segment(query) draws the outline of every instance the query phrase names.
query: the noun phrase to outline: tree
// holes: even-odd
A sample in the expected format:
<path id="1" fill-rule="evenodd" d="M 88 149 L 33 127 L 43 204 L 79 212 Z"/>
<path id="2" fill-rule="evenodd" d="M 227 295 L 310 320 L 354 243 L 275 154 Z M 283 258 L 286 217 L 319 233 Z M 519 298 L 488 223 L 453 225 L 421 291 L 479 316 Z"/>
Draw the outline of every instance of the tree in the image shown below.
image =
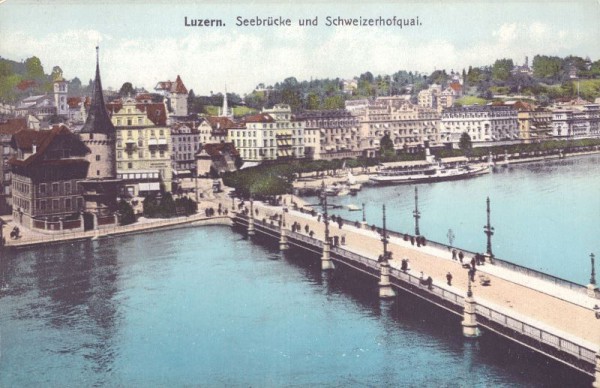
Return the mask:
<path id="1" fill-rule="evenodd" d="M 121 87 L 119 93 L 118 93 L 120 97 L 124 97 L 128 96 L 135 95 L 135 90 L 130 82 L 125 82 Z"/>
<path id="2" fill-rule="evenodd" d="M 129 203 L 123 200 L 121 200 L 118 204 L 118 213 L 120 214 L 120 218 L 119 219 L 120 225 L 126 225 L 134 223 L 136 219 L 133 208 Z"/>
<path id="3" fill-rule="evenodd" d="M 492 76 L 493 80 L 498 81 L 507 81 L 510 76 L 512 70 L 514 66 L 512 59 L 499 59 L 501 60 L 496 60 L 492 68 Z"/>
<path id="4" fill-rule="evenodd" d="M 29 79 L 42 80 L 45 76 L 43 67 L 39 58 L 34 56 L 29 58 L 25 61 L 25 65 L 26 71 L 25 78 Z"/>
<path id="5" fill-rule="evenodd" d="M 381 138 L 380 143 L 380 154 L 382 158 L 387 158 L 395 156 L 395 151 L 393 142 L 390 137 L 389 134 L 386 134 Z"/>
<path id="6" fill-rule="evenodd" d="M 63 75 L 63 72 L 60 66 L 54 66 L 52 70 L 51 76 L 51 80 L 54 81 L 61 79 Z"/>
<path id="7" fill-rule="evenodd" d="M 192 113 L 193 111 L 195 98 L 195 94 L 193 90 L 194 89 L 190 89 L 187 99 L 187 105 L 188 113 Z M 198 112 L 193 112 L 196 113 L 200 113 Z"/>
<path id="8" fill-rule="evenodd" d="M 470 136 L 467 132 L 463 132 L 460 138 L 459 143 L 459 148 L 465 152 L 465 153 L 472 149 L 472 141 Z"/>

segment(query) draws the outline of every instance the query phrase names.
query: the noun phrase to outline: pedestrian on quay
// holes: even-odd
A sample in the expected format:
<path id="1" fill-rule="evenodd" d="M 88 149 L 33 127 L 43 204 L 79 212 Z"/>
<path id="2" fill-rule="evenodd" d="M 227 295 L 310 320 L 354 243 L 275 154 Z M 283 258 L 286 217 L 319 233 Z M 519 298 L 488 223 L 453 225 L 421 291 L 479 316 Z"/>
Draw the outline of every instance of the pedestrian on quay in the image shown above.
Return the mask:
<path id="1" fill-rule="evenodd" d="M 458 255 L 461 265 L 463 263 L 464 255 L 464 254 L 461 250 Z"/>
<path id="2" fill-rule="evenodd" d="M 471 261 L 471 264 L 472 268 L 475 268 L 477 261 L 475 257 L 473 257 Z"/>
<path id="3" fill-rule="evenodd" d="M 448 285 L 451 286 L 452 278 L 453 278 L 451 273 L 449 271 L 446 276 L 447 282 Z"/>
<path id="4" fill-rule="evenodd" d="M 415 239 L 414 236 L 412 236 L 410 237 L 411 245 L 415 246 L 414 245 L 415 243 Z"/>
<path id="5" fill-rule="evenodd" d="M 457 260 L 457 252 L 454 248 L 452 251 L 452 260 Z"/>

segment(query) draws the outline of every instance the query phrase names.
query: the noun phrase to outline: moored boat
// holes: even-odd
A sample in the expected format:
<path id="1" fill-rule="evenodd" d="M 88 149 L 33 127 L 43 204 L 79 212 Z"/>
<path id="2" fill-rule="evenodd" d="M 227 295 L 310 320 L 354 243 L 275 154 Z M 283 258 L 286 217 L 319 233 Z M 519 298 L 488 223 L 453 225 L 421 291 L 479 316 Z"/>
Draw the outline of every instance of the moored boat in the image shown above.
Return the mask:
<path id="1" fill-rule="evenodd" d="M 393 168 L 380 170 L 377 174 L 369 177 L 370 181 L 377 184 L 392 184 L 415 183 L 424 183 L 464 179 L 488 173 L 490 168 L 486 165 L 479 165 L 473 166 L 469 165 L 465 165 L 454 167 L 447 167 L 442 165 L 430 164 L 431 165 L 420 166 L 404 169 L 395 169 Z"/>

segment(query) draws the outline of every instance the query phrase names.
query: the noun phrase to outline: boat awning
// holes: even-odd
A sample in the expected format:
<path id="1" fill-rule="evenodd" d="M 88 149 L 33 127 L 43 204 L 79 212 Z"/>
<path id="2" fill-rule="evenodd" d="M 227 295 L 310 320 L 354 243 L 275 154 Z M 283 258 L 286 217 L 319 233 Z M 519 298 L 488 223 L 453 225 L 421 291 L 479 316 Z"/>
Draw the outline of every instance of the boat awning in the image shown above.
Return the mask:
<path id="1" fill-rule="evenodd" d="M 381 163 L 380 165 L 386 168 L 409 167 L 412 166 L 423 166 L 430 165 L 431 163 L 425 160 L 418 160 L 414 161 L 405 161 L 397 162 Z"/>
<path id="2" fill-rule="evenodd" d="M 468 158 L 464 156 L 461 156 L 457 157 L 453 157 L 443 158 L 441 159 L 442 163 L 453 163 L 464 162 L 468 162 Z"/>

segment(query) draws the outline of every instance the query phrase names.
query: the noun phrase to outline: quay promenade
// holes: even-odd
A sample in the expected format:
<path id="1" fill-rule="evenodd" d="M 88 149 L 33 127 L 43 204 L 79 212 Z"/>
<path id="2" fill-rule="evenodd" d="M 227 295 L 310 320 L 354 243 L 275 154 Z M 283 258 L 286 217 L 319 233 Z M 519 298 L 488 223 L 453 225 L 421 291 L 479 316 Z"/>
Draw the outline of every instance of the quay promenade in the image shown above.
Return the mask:
<path id="1" fill-rule="evenodd" d="M 170 229 L 181 227 L 204 225 L 231 225 L 231 218 L 227 215 L 217 215 L 209 217 L 205 216 L 203 211 L 193 215 L 163 219 L 143 219 L 133 224 L 82 232 L 74 232 L 46 234 L 35 232 L 22 228 L 22 236 L 18 239 L 11 239 L 7 235 L 15 224 L 10 221 L 4 226 L 5 231 L 6 249 L 20 249 L 51 244 L 56 244 L 82 240 L 103 238 L 122 235 L 146 232 L 159 229 Z"/>
<path id="2" fill-rule="evenodd" d="M 403 289 L 463 317 L 463 333 L 467 336 L 478 336 L 481 327 L 495 332 L 594 377 L 594 387 L 600 387 L 600 319 L 596 318 L 594 307 L 600 303 L 599 294 L 589 295 L 584 286 L 575 289 L 538 277 L 487 262 L 477 268 L 475 282 L 470 282 L 472 297 L 468 296 L 469 286 L 468 273 L 458 260 L 453 260 L 450 250 L 437 243 L 418 247 L 398 237 L 391 236 L 387 248 L 392 254 L 388 271 L 377 261 L 383 250 L 381 236 L 377 231 L 345 222 L 340 229 L 337 223 L 329 222 L 329 236 L 344 240 L 345 244 L 330 248 L 331 263 L 324 264 L 322 268 L 331 268 L 341 263 L 379 279 L 380 296 L 393 296 L 395 292 L 381 292 L 382 286 L 394 289 Z M 325 225 L 322 217 L 286 208 L 246 201 L 242 207 L 235 201 L 235 223 L 247 227 L 250 234 L 265 235 L 278 239 L 282 248 L 286 249 L 291 245 L 313 252 L 325 260 L 324 249 Z M 409 271 L 401 271 L 401 259 L 409 259 Z M 302 203 L 299 198 L 287 197 L 284 203 Z M 483 275 L 491 282 L 486 286 L 479 282 L 479 275 Z M 422 280 L 432 277 L 432 285 L 428 288 Z M 446 278 L 448 273 L 452 273 L 452 283 L 448 286 Z M 295 232 L 291 230 L 291 225 L 300 225 Z M 465 264 L 471 261 L 471 255 L 465 257 Z"/>

